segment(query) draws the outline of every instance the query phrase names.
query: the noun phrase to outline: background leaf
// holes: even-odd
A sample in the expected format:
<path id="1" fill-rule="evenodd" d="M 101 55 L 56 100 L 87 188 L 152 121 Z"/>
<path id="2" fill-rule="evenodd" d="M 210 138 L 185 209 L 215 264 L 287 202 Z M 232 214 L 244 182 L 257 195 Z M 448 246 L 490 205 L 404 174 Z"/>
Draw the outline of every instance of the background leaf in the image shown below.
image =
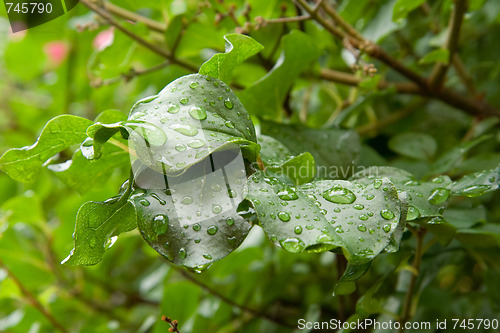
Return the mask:
<path id="1" fill-rule="evenodd" d="M 37 141 L 34 145 L 27 147 L 12 149 L 8 151 L 0 157 L 0 169 L 5 172 L 12 178 L 18 181 L 25 182 L 33 181 L 39 173 L 42 166 L 50 157 L 72 145 L 77 144 L 84 140 L 87 127 L 93 123 L 89 120 L 71 115 L 61 115 L 48 122 Z"/>
<path id="2" fill-rule="evenodd" d="M 223 37 L 226 41 L 225 53 L 219 53 L 215 55 L 201 66 L 199 72 L 200 74 L 209 76 L 220 80 L 230 85 L 230 83 L 234 69 L 241 63 L 250 57 L 258 53 L 263 49 L 262 45 L 250 37 L 242 34 L 229 34 Z"/>

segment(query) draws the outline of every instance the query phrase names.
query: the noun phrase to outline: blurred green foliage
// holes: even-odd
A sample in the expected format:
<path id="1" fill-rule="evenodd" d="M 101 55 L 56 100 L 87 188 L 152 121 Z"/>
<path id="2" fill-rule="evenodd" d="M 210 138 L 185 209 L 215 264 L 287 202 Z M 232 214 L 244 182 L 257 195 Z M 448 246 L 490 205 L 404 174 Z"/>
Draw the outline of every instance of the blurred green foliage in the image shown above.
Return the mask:
<path id="1" fill-rule="evenodd" d="M 291 1 L 229 1 L 129 0 L 111 2 L 116 6 L 152 20 L 133 24 L 133 17 L 115 18 L 128 30 L 171 53 L 178 62 L 165 63 L 165 58 L 138 43 L 80 4 L 67 15 L 23 33 L 11 34 L 3 7 L 0 28 L 0 151 L 32 145 L 49 119 L 66 113 L 94 120 L 103 110 L 116 109 L 126 115 L 137 100 L 157 93 L 170 82 L 197 69 L 214 54 L 224 52 L 225 35 L 236 32 L 248 34 L 265 48 L 233 70 L 231 85 L 250 114 L 259 132 L 279 139 L 295 156 L 308 150 L 319 164 L 338 166 L 356 160 L 349 173 L 334 178 L 347 178 L 360 166 L 395 166 L 427 181 L 440 173 L 456 180 L 467 174 L 495 169 L 500 163 L 499 117 L 468 112 L 428 96 L 398 93 L 396 85 L 377 90 L 382 81 L 402 83 L 404 78 L 381 61 L 363 54 L 356 60 L 348 42 L 336 39 L 313 19 L 273 23 L 271 19 L 308 15 Z M 465 200 L 462 196 L 451 199 L 443 219 L 414 229 L 430 231 L 424 235 L 405 231 L 399 252 L 378 256 L 364 276 L 355 282 L 343 280 L 344 291 L 331 296 L 347 265 L 342 257 L 328 251 L 320 254 L 290 253 L 271 245 L 260 228 L 254 227 L 240 248 L 199 275 L 169 264 L 142 240 L 137 231 L 122 234 L 98 265 L 86 267 L 60 266 L 60 262 L 70 253 L 77 210 L 87 201 L 102 201 L 114 196 L 129 173 L 126 157 L 107 161 L 116 170 L 95 175 L 92 185 L 71 182 L 75 175 L 61 176 L 54 167 L 40 171 L 35 182 L 22 185 L 0 172 L 0 332 L 166 332 L 169 324 L 160 320 L 162 314 L 179 321 L 179 332 L 294 332 L 299 317 L 311 321 L 370 317 L 383 321 L 401 319 L 406 294 L 416 270 L 412 265 L 419 237 L 425 241 L 425 251 L 415 283 L 411 321 L 431 321 L 458 318 L 498 318 L 500 299 L 498 279 L 500 272 L 500 195 L 498 191 Z M 443 48 L 454 2 L 450 0 L 426 2 L 402 0 L 342 0 L 335 4 L 338 13 L 356 29 L 410 69 L 428 78 L 436 64 L 449 56 Z M 493 0 L 470 0 L 463 20 L 459 45 L 460 63 L 449 68 L 445 86 L 478 103 L 500 108 L 499 79 L 500 2 Z M 70 160 L 85 162 L 72 142 L 48 163 L 54 165 Z M 326 68 L 349 74 L 361 82 L 357 88 L 320 74 Z M 454 190 L 458 193 L 469 185 L 467 175 Z M 372 77 L 365 70 L 371 63 L 379 71 Z M 474 180 L 488 180 L 492 175 L 479 175 Z M 114 146 L 102 155 L 117 153 Z M 107 7 L 114 16 L 118 13 L 115 7 Z M 353 272 L 365 271 L 367 267 L 357 267 Z"/>

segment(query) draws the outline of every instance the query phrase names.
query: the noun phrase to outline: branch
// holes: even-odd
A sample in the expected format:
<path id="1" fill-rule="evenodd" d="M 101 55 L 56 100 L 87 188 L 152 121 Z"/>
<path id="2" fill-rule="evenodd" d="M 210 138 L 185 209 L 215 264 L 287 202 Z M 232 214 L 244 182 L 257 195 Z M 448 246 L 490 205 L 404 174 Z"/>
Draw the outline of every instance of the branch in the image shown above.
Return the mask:
<path id="1" fill-rule="evenodd" d="M 412 272 L 412 275 L 403 306 L 403 311 L 402 315 L 400 319 L 401 327 L 399 331 L 401 333 L 405 332 L 405 323 L 410 319 L 414 292 L 416 283 L 420 269 L 422 259 L 423 251 L 423 245 L 424 238 L 426 231 L 425 229 L 419 229 L 413 232 L 417 238 L 417 245 L 414 260 L 412 266 L 414 269 L 415 273 Z"/>
<path id="2" fill-rule="evenodd" d="M 50 321 L 54 328 L 58 330 L 63 333 L 68 333 L 65 327 L 59 322 L 55 318 L 48 309 L 44 307 L 32 293 L 24 287 L 24 286 L 20 281 L 9 269 L 3 262 L 0 258 L 0 265 L 7 273 L 7 274 L 16 285 L 27 300 L 30 304 L 34 307 L 49 321 Z"/>
<path id="3" fill-rule="evenodd" d="M 449 57 L 447 65 L 441 62 L 436 63 L 429 80 L 431 88 L 438 88 L 442 86 L 446 73 L 453 61 L 454 56 L 457 50 L 459 41 L 460 31 L 463 20 L 464 15 L 467 9 L 467 0 L 456 0 L 450 19 L 448 31 L 448 37 L 445 46 L 449 53 Z"/>
<path id="4" fill-rule="evenodd" d="M 468 97 L 465 97 L 451 90 L 444 88 L 438 91 L 431 86 L 428 80 L 385 52 L 381 47 L 365 39 L 360 40 L 350 37 L 349 42 L 358 49 L 363 51 L 370 56 L 379 60 L 411 81 L 418 86 L 422 95 L 432 97 L 458 109 L 462 110 L 474 116 L 486 117 L 489 116 L 500 116 L 500 111 L 484 102 L 479 102 Z M 296 0 L 313 19 L 327 30 L 334 36 L 342 40 L 346 38 L 346 33 L 330 23 L 322 17 L 309 6 L 305 0 Z M 335 11 L 332 7 L 330 11 Z M 410 91 L 413 91 L 413 86 Z"/>
<path id="5" fill-rule="evenodd" d="M 104 2 L 104 8 L 111 13 L 133 22 L 139 22 L 143 23 L 152 30 L 162 33 L 164 33 L 167 27 L 167 26 L 156 21 L 141 15 L 134 12 L 129 11 L 121 7 L 117 6 L 112 3 L 108 2 Z"/>
<path id="6" fill-rule="evenodd" d="M 97 78 L 91 82 L 92 87 L 97 87 L 111 85 L 119 82 L 123 80 L 127 82 L 138 76 L 149 74 L 167 67 L 170 63 L 169 61 L 165 61 L 153 67 L 142 70 L 137 70 L 133 68 L 117 77 L 107 79 L 103 79 L 99 77 L 95 77 Z"/>
<path id="7" fill-rule="evenodd" d="M 97 6 L 89 0 L 80 0 L 83 4 L 107 21 L 108 23 L 116 28 L 140 44 L 161 56 L 167 59 L 172 63 L 183 67 L 193 72 L 197 72 L 197 68 L 191 64 L 185 62 L 174 57 L 169 51 L 159 47 L 149 42 L 133 32 L 127 29 L 122 25 L 115 20 L 107 11 Z"/>
<path id="8" fill-rule="evenodd" d="M 320 70 L 320 77 L 326 80 L 351 86 L 358 86 L 362 82 L 362 78 L 360 78 L 348 73 L 347 73 L 324 68 Z M 423 95 L 424 94 L 420 88 L 416 85 L 412 83 L 398 82 L 389 82 L 382 80 L 378 83 L 377 89 L 384 90 L 389 88 L 394 87 L 398 93 L 409 94 Z"/>

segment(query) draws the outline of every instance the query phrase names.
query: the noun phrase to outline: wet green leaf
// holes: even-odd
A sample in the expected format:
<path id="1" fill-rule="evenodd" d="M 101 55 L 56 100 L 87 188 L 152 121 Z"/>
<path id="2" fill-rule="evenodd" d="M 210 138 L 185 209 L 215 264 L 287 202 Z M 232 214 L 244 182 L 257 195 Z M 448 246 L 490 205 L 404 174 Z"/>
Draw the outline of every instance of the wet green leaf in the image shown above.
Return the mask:
<path id="1" fill-rule="evenodd" d="M 463 177 L 451 185 L 451 190 L 454 195 L 457 195 L 469 197 L 474 197 L 486 194 L 486 193 L 497 190 L 500 186 L 500 165 L 496 168 L 491 170 L 487 170 L 469 175 Z"/>
<path id="2" fill-rule="evenodd" d="M 276 244 L 291 252 L 319 252 L 340 247 L 348 260 L 353 263 L 360 264 L 371 260 L 390 244 L 400 223 L 405 223 L 401 218 L 401 202 L 395 188 L 387 178 L 374 180 L 368 186 L 344 181 L 317 181 L 296 187 L 287 185 L 272 174 L 257 172 L 249 178 L 249 191 L 247 199 L 252 202 L 262 227 L 270 239 Z"/>
<path id="3" fill-rule="evenodd" d="M 288 148 L 279 141 L 272 137 L 267 135 L 262 135 L 258 137 L 258 142 L 261 146 L 261 149 L 259 153 L 262 160 L 266 166 L 278 165 L 283 163 L 290 159 L 293 155 Z"/>
<path id="4" fill-rule="evenodd" d="M 368 260 L 368 262 L 358 265 L 353 264 L 349 263 L 348 264 L 345 271 L 342 276 L 337 282 L 335 286 L 334 292 L 334 296 L 347 295 L 353 293 L 356 289 L 356 285 L 354 281 L 361 277 L 367 272 L 370 267 L 372 262 Z"/>
<path id="5" fill-rule="evenodd" d="M 87 202 L 79 209 L 76 220 L 76 225 L 74 235 L 75 246 L 68 257 L 62 261 L 63 264 L 74 265 L 94 265 L 100 262 L 105 251 L 113 245 L 118 235 L 136 228 L 136 213 L 133 204 L 127 201 L 126 197 L 119 200 L 113 198 L 111 202 Z"/>
<path id="6" fill-rule="evenodd" d="M 193 74 L 179 78 L 168 85 L 157 95 L 137 102 L 132 109 L 128 120 L 143 122 L 161 130 L 167 138 L 164 144 L 150 144 L 144 135 L 139 135 L 137 131 L 130 132 L 130 136 L 135 151 L 140 160 L 151 168 L 159 172 L 172 173 L 182 171 L 200 161 L 215 151 L 227 149 L 236 145 L 242 146 L 244 155 L 251 161 L 255 161 L 255 155 L 259 148 L 256 142 L 256 137 L 254 127 L 245 109 L 231 90 L 222 82 L 216 79 L 197 74 Z"/>
<path id="7" fill-rule="evenodd" d="M 256 54 L 262 50 L 263 46 L 252 38 L 242 34 L 230 34 L 223 36 L 226 41 L 225 53 L 218 53 L 213 56 L 200 67 L 199 74 L 206 75 L 218 79 L 228 84 L 230 83 L 232 77 L 232 73 L 237 66 L 248 58 Z"/>
<path id="8" fill-rule="evenodd" d="M 47 123 L 36 143 L 31 146 L 20 148 L 11 149 L 6 152 L 0 158 L 0 169 L 5 172 L 12 178 L 18 181 L 25 182 L 30 182 L 34 180 L 39 173 L 42 166 L 47 160 L 56 154 L 72 145 L 77 144 L 85 139 L 87 127 L 93 123 L 90 120 L 72 115 L 62 115 L 54 118 Z"/>
<path id="9" fill-rule="evenodd" d="M 137 212 L 139 230 L 145 241 L 164 257 L 176 264 L 185 266 L 200 271 L 208 267 L 211 263 L 224 257 L 236 249 L 243 242 L 252 225 L 237 214 L 237 208 L 243 197 L 243 188 L 246 177 L 243 164 L 239 165 L 237 160 L 236 164 L 219 167 L 211 172 L 205 172 L 211 167 L 208 159 L 196 165 L 197 170 L 190 169 L 189 172 L 177 177 L 167 177 L 150 169 L 142 169 L 141 173 L 136 176 L 136 182 L 143 188 L 138 188 L 131 197 Z M 213 160 L 217 159 L 216 152 Z"/>
<path id="10" fill-rule="evenodd" d="M 435 217 L 441 217 L 444 209 L 450 196 L 450 192 L 449 187 L 452 182 L 448 176 L 439 176 L 427 182 L 417 180 L 413 175 L 401 169 L 390 167 L 371 167 L 352 176 L 351 181 L 360 182 L 365 184 L 376 178 L 383 177 L 389 178 L 394 184 L 398 190 L 407 193 L 408 209 L 407 216 L 407 220 L 411 221 L 419 219 L 431 219 Z"/>
<path id="11" fill-rule="evenodd" d="M 279 165 L 271 166 L 267 167 L 267 171 L 268 170 L 278 175 L 278 176 L 283 175 L 289 179 L 296 185 L 300 185 L 308 182 L 312 180 L 315 176 L 316 168 L 314 159 L 310 153 L 304 153 L 289 159 L 283 163 Z"/>

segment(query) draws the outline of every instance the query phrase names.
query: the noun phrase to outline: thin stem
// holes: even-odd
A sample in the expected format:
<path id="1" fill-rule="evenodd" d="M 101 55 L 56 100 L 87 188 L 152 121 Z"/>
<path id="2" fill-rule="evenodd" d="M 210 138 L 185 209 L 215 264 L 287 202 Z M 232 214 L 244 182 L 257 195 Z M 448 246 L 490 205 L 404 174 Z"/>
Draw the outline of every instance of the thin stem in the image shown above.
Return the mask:
<path id="1" fill-rule="evenodd" d="M 191 64 L 178 59 L 173 56 L 169 51 L 159 47 L 149 42 L 133 32 L 127 29 L 113 18 L 107 11 L 99 7 L 94 4 L 89 0 L 80 0 L 83 4 L 107 21 L 108 23 L 116 28 L 143 46 L 160 55 L 167 59 L 172 63 L 183 67 L 193 72 L 197 72 L 197 68 Z"/>
<path id="2" fill-rule="evenodd" d="M 414 260 L 412 266 L 417 274 L 412 274 L 409 287 L 406 294 L 405 299 L 403 306 L 403 310 L 402 314 L 400 318 L 401 327 L 398 333 L 403 333 L 405 330 L 405 323 L 411 318 L 412 312 L 413 298 L 415 291 L 416 282 L 418 278 L 418 273 L 420 270 L 424 246 L 424 239 L 426 231 L 425 229 L 419 229 L 413 232 L 417 239 L 417 245 Z"/>
<path id="3" fill-rule="evenodd" d="M 353 27 L 339 15 L 335 9 L 325 3 L 322 6 L 326 13 L 351 37 L 356 39 L 360 41 L 364 41 L 365 40 L 363 36 Z"/>
<path id="4" fill-rule="evenodd" d="M 103 80 L 99 78 L 96 81 L 93 86 L 96 87 L 111 85 L 119 82 L 123 79 L 126 83 L 136 77 L 149 74 L 167 67 L 171 63 L 168 61 L 164 62 L 150 68 L 142 70 L 137 70 L 133 68 L 128 71 L 130 72 L 122 73 L 120 76 L 113 78 Z"/>
<path id="5" fill-rule="evenodd" d="M 21 282 L 9 269 L 3 262 L 0 258 L 0 265 L 7 273 L 10 278 L 16 285 L 19 289 L 28 302 L 34 307 L 58 330 L 63 333 L 68 333 L 65 327 L 59 322 L 56 319 L 50 312 L 50 311 L 41 304 L 38 300 Z"/>
<path id="6" fill-rule="evenodd" d="M 445 78 L 448 69 L 452 63 L 455 54 L 458 48 L 458 45 L 461 27 L 464 15 L 467 9 L 467 0 L 456 0 L 450 19 L 448 30 L 448 37 L 445 46 L 449 53 L 449 57 L 447 65 L 441 62 L 436 63 L 429 80 L 432 88 L 436 88 L 441 87 Z"/>
<path id="7" fill-rule="evenodd" d="M 135 156 L 133 157 L 138 157 L 135 151 L 126 145 L 121 142 L 113 138 L 107 141 L 111 144 L 112 144 L 128 153 L 131 155 Z"/>
<path id="8" fill-rule="evenodd" d="M 282 326 L 291 328 L 296 327 L 285 322 L 281 319 L 248 307 L 244 305 L 236 303 L 235 301 L 223 295 L 209 286 L 195 278 L 189 273 L 183 269 L 176 266 L 172 265 L 173 268 L 183 276 L 183 277 L 197 285 L 212 295 L 218 298 L 224 302 L 230 305 L 240 309 L 245 312 L 255 317 L 263 318 Z"/>
<path id="9" fill-rule="evenodd" d="M 167 26 L 156 21 L 141 15 L 134 12 L 129 11 L 112 3 L 108 2 L 104 2 L 104 8 L 111 13 L 115 15 L 123 18 L 130 21 L 135 22 L 140 22 L 145 24 L 150 29 L 161 33 L 165 32 Z"/>
<path id="10" fill-rule="evenodd" d="M 321 69 L 319 74 L 321 78 L 326 80 L 351 86 L 357 86 L 361 83 L 363 79 L 352 74 L 344 72 L 337 71 L 329 69 L 325 68 Z M 377 84 L 377 89 L 382 90 L 394 87 L 398 93 L 409 94 L 413 94 L 422 95 L 423 93 L 421 89 L 416 85 L 412 83 L 402 82 L 389 82 L 382 80 Z"/>

